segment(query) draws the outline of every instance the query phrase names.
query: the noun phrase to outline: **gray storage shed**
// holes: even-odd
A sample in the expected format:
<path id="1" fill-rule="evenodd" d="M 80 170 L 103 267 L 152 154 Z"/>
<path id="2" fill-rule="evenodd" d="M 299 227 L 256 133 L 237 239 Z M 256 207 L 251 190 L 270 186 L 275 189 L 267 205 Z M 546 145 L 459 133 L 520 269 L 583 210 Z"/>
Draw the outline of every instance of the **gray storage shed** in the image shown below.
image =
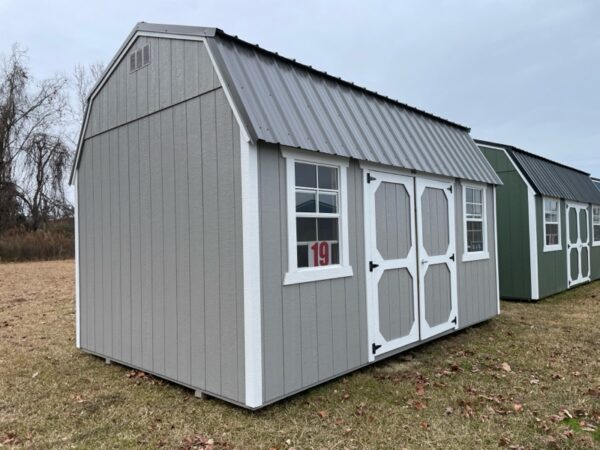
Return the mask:
<path id="1" fill-rule="evenodd" d="M 495 226 L 495 185 L 500 181 L 473 141 L 466 128 L 247 43 L 217 29 L 140 23 L 135 27 L 91 93 L 72 176 L 77 191 L 77 346 L 86 351 L 249 408 L 258 408 L 431 339 L 494 317 L 499 311 Z"/>

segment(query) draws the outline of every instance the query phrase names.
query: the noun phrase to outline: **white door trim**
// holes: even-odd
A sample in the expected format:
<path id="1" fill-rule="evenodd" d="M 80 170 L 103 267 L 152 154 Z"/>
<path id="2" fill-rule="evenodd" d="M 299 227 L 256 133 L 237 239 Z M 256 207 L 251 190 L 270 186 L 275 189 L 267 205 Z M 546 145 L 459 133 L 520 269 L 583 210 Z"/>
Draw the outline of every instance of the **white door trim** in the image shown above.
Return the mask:
<path id="1" fill-rule="evenodd" d="M 363 169 L 364 218 L 365 236 L 365 256 L 366 290 L 368 334 L 368 361 L 374 361 L 377 354 L 382 354 L 407 345 L 419 340 L 419 326 L 417 313 L 419 306 L 417 283 L 416 227 L 414 209 L 414 179 L 410 176 L 380 172 Z M 411 213 L 411 248 L 404 259 L 384 260 L 376 246 L 376 225 L 375 194 L 382 181 L 403 185 L 410 197 Z M 389 341 L 385 339 L 380 330 L 378 291 L 378 284 L 385 270 L 405 268 L 410 274 L 413 280 L 413 324 L 410 331 L 407 335 Z M 379 266 L 370 270 L 369 261 Z M 368 182 L 366 177 L 370 176 L 375 178 Z M 375 353 L 373 345 L 378 346 Z"/>
<path id="2" fill-rule="evenodd" d="M 565 206 L 566 238 L 567 278 L 569 288 L 587 281 L 591 281 L 590 252 L 590 239 L 589 214 L 588 205 L 582 203 L 566 201 Z M 575 209 L 577 220 L 577 242 L 572 245 L 570 237 L 570 221 L 569 217 L 570 209 Z M 578 258 L 578 276 L 575 280 L 571 276 L 571 260 L 570 255 L 573 248 L 577 248 Z M 586 241 L 582 241 L 581 236 L 580 212 L 585 210 L 585 223 L 587 228 Z M 587 266 L 588 270 L 586 276 L 582 272 L 582 249 L 587 248 Z"/>
<path id="3" fill-rule="evenodd" d="M 424 178 L 416 178 L 416 202 L 417 222 L 419 229 L 417 236 L 419 287 L 420 325 L 421 339 L 426 339 L 451 329 L 458 328 L 457 282 L 456 265 L 456 235 L 455 224 L 454 183 Z M 443 191 L 446 197 L 448 204 L 449 243 L 447 251 L 444 255 L 434 256 L 428 255 L 423 243 L 422 234 L 423 216 L 422 218 L 421 197 L 427 187 L 439 189 Z M 424 279 L 428 268 L 433 264 L 446 264 L 450 273 L 451 291 L 451 310 L 447 322 L 432 326 L 427 323 L 425 313 L 427 299 L 425 295 Z"/>

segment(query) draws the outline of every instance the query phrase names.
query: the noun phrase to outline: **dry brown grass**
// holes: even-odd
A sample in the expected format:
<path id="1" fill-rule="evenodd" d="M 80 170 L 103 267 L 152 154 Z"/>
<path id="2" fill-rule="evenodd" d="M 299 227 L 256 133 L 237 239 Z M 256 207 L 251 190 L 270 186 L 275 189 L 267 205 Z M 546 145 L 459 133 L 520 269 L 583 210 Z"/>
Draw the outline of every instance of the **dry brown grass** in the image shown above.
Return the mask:
<path id="1" fill-rule="evenodd" d="M 72 227 L 66 226 L 55 226 L 47 230 L 30 231 L 23 229 L 14 229 L 0 234 L 0 262 L 34 261 L 41 260 L 52 260 L 74 258 L 74 233 Z"/>
<path id="2" fill-rule="evenodd" d="M 434 448 L 455 449 L 478 448 L 600 448 L 600 282 L 533 304 L 504 302 L 501 317 L 352 374 L 254 413 L 214 400 L 198 400 L 187 390 L 116 365 L 106 366 L 102 360 L 74 349 L 73 261 L 0 264 L 0 446 L 106 448 L 123 447 L 210 448 L 211 444 L 216 448 Z"/>

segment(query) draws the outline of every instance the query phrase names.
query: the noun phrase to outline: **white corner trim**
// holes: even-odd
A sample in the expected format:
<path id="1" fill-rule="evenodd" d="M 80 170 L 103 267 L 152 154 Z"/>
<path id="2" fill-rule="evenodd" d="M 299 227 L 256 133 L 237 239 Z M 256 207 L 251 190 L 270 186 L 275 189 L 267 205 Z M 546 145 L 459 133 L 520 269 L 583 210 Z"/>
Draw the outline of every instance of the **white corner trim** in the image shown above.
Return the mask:
<path id="1" fill-rule="evenodd" d="M 241 159 L 242 220 L 243 251 L 244 309 L 245 393 L 245 402 L 248 407 L 256 408 L 263 404 L 262 347 L 261 301 L 260 237 L 258 177 L 258 151 L 256 146 L 244 138 L 242 130 L 240 131 Z"/>
<path id="2" fill-rule="evenodd" d="M 496 280 L 497 302 L 497 313 L 500 314 L 501 312 L 500 291 L 499 268 L 498 242 L 497 210 L 496 193 L 497 187 L 492 185 L 493 197 L 493 215 L 494 237 L 494 248 L 495 260 Z"/>
<path id="3" fill-rule="evenodd" d="M 530 255 L 530 270 L 531 276 L 530 280 L 531 288 L 531 297 L 534 301 L 540 298 L 539 289 L 538 260 L 538 246 L 537 231 L 538 229 L 536 215 L 536 194 L 532 187 L 526 182 L 527 186 L 528 210 L 529 241 Z M 543 207 L 543 200 L 542 202 L 542 209 Z"/>
<path id="4" fill-rule="evenodd" d="M 489 259 L 488 240 L 487 193 L 487 186 L 488 185 L 470 182 L 461 182 L 462 196 L 463 243 L 463 252 L 461 260 L 463 262 L 469 262 Z M 482 223 L 483 245 L 483 250 L 476 252 L 468 252 L 467 231 L 466 202 L 466 188 L 477 189 L 482 190 Z"/>
<path id="5" fill-rule="evenodd" d="M 75 239 L 75 310 L 76 332 L 76 347 L 81 348 L 81 330 L 80 297 L 80 261 L 79 250 L 80 246 L 79 241 L 79 221 L 78 188 L 78 175 L 76 171 L 74 178 L 74 217 Z"/>
<path id="6" fill-rule="evenodd" d="M 287 229 L 288 267 L 283 281 L 284 285 L 296 284 L 314 281 L 353 276 L 353 271 L 349 261 L 348 209 L 347 190 L 347 168 L 349 164 L 349 158 L 330 155 L 309 151 L 298 150 L 282 146 L 281 153 L 286 161 L 286 179 Z M 297 268 L 296 237 L 295 184 L 295 161 L 300 161 L 315 164 L 326 164 L 338 167 L 340 176 L 340 210 L 339 217 L 340 227 L 339 264 L 335 265 L 312 268 Z"/>

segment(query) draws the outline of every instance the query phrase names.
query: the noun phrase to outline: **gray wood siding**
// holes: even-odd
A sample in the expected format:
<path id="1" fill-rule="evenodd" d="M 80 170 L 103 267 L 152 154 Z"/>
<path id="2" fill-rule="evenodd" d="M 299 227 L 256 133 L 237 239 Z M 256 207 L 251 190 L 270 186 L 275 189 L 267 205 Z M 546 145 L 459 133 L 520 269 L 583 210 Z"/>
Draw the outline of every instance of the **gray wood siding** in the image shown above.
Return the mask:
<path id="1" fill-rule="evenodd" d="M 497 286 L 495 236 L 495 227 L 493 189 L 490 185 L 486 191 L 486 219 L 489 259 L 483 260 L 463 262 L 462 257 L 464 252 L 462 195 L 464 191 L 459 183 L 455 183 L 456 245 L 456 250 L 458 257 L 457 269 L 458 313 L 458 322 L 459 328 L 464 328 L 497 315 Z"/>
<path id="2" fill-rule="evenodd" d="M 287 234 L 285 161 L 280 154 L 279 147 L 260 143 L 259 148 L 259 188 L 262 308 L 263 362 L 263 394 L 265 402 L 282 397 L 361 365 L 367 362 L 367 339 L 366 318 L 363 213 L 362 204 L 363 189 L 361 171 L 357 162 L 353 160 L 348 170 L 348 199 L 350 260 L 354 273 L 354 277 L 283 286 L 283 280 L 287 267 Z"/>
<path id="3" fill-rule="evenodd" d="M 279 146 L 259 142 L 259 198 L 262 310 L 263 394 L 264 402 L 271 402 L 368 363 L 368 349 L 365 274 L 363 200 L 363 180 L 358 161 L 352 159 L 348 170 L 348 214 L 350 262 L 354 273 L 353 277 L 283 286 L 283 279 L 287 269 L 287 221 L 285 160 L 281 155 Z M 461 185 L 456 181 L 455 211 L 458 284 L 459 327 L 463 328 L 495 316 L 497 312 L 497 298 L 494 236 L 493 193 L 491 186 L 487 190 L 487 228 L 490 260 L 461 262 L 463 239 Z M 399 331 L 383 322 L 384 331 L 395 335 Z"/>
<path id="4" fill-rule="evenodd" d="M 80 229 L 81 323 L 82 349 L 237 402 L 245 402 L 240 154 L 239 129 L 222 89 L 218 88 L 85 140 L 78 175 Z M 199 58 L 190 58 L 197 74 L 189 80 L 177 70 L 173 72 L 181 84 L 172 94 L 179 101 L 184 95 L 187 79 L 189 92 L 196 92 L 199 79 L 208 73 L 197 69 Z M 196 51 L 192 45 L 181 45 L 174 53 L 173 59 L 182 58 L 183 53 Z M 173 46 L 168 42 L 154 47 L 152 52 Z"/>
<path id="5" fill-rule="evenodd" d="M 206 48 L 203 42 L 149 37 L 142 36 L 136 40 L 98 93 L 90 108 L 90 116 L 85 138 L 89 138 L 109 130 L 190 99 L 219 87 L 219 82 Z M 129 55 L 146 44 L 150 45 L 150 64 L 134 72 L 129 72 Z"/>

